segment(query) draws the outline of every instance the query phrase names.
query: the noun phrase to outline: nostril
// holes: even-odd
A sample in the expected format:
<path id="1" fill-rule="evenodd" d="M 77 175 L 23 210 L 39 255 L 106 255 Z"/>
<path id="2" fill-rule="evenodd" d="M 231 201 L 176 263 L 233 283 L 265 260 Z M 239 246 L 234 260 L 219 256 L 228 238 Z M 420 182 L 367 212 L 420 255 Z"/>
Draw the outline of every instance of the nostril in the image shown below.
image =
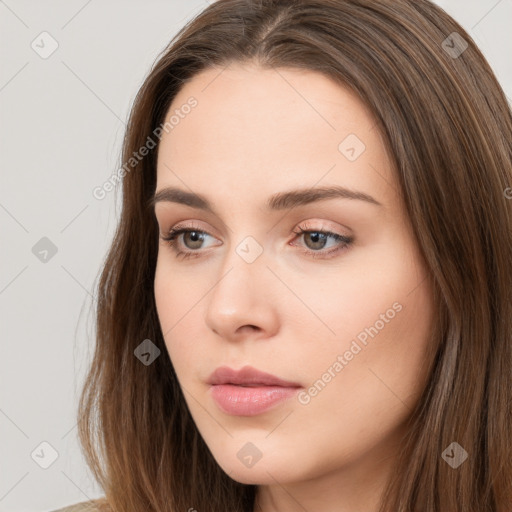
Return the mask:
<path id="1" fill-rule="evenodd" d="M 260 328 L 254 325 L 248 324 L 249 325 L 245 325 L 239 328 L 239 330 L 249 329 L 252 330 L 260 330 Z"/>

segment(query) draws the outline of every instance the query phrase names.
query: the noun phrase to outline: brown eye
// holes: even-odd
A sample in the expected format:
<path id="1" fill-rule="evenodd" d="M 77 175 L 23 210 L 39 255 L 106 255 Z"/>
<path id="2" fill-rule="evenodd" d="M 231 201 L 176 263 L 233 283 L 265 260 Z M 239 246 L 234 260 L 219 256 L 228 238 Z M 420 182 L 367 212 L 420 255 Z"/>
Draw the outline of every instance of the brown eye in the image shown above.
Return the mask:
<path id="1" fill-rule="evenodd" d="M 206 241 L 206 237 L 214 238 L 213 236 L 206 232 L 193 226 L 187 228 L 175 227 L 169 230 L 168 234 L 160 237 L 171 247 L 177 257 L 184 259 L 202 256 L 201 255 L 206 251 L 200 249 L 204 249 L 203 243 Z"/>
<path id="2" fill-rule="evenodd" d="M 308 247 L 313 250 L 318 250 L 323 249 L 327 242 L 328 236 L 324 233 L 316 231 L 303 232 L 305 242 Z"/>
<path id="3" fill-rule="evenodd" d="M 353 242 L 353 238 L 328 231 L 305 229 L 299 227 L 298 230 L 293 232 L 299 236 L 296 238 L 302 238 L 307 248 L 304 252 L 309 255 L 315 258 L 327 258 L 347 248 Z M 325 249 L 330 239 L 334 242 L 326 251 Z"/>
<path id="4" fill-rule="evenodd" d="M 204 233 L 199 231 L 190 231 L 188 230 L 183 232 L 183 240 L 185 247 L 192 250 L 196 249 L 200 249 L 202 244 L 204 241 Z"/>

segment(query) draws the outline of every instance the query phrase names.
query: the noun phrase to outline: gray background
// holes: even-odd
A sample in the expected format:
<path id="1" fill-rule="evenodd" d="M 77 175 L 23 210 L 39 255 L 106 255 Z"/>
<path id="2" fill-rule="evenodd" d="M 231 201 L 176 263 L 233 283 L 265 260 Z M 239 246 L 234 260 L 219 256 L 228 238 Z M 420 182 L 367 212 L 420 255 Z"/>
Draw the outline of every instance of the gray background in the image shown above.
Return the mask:
<path id="1" fill-rule="evenodd" d="M 119 168 L 119 151 L 131 102 L 155 58 L 182 25 L 207 5 L 207 0 L 128 1 L 100 0 L 44 1 L 0 0 L 0 32 L 2 51 L 0 75 L 0 146 L 2 166 L 0 195 L 1 257 L 0 292 L 2 347 L 0 362 L 0 433 L 1 448 L 0 511 L 44 511 L 103 495 L 86 467 L 76 439 L 75 414 L 81 384 L 92 353 L 94 321 L 91 315 L 92 294 L 118 218 L 120 193 L 109 192 L 103 200 L 95 199 L 91 192 Z M 440 0 L 436 2 L 465 27 L 478 44 L 495 71 L 509 99 L 512 98 L 512 37 L 509 31 L 512 18 L 512 0 Z M 55 40 L 59 47 L 49 56 L 44 54 L 52 49 Z"/>

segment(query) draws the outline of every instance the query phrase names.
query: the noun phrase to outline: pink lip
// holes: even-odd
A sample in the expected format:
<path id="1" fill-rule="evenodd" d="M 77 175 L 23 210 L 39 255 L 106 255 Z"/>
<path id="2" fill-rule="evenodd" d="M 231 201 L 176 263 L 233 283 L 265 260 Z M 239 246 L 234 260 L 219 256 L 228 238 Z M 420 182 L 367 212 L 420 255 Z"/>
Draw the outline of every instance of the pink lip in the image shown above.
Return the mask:
<path id="1" fill-rule="evenodd" d="M 230 384 L 250 386 L 255 386 L 259 385 L 266 386 L 297 387 L 301 387 L 300 384 L 283 380 L 271 374 L 257 370 L 251 366 L 245 366 L 239 370 L 234 370 L 225 366 L 223 366 L 216 369 L 210 376 L 207 382 L 212 385 L 225 384 Z"/>
<path id="2" fill-rule="evenodd" d="M 220 367 L 213 372 L 208 381 L 211 385 L 210 390 L 212 397 L 223 412 L 234 415 L 245 416 L 251 416 L 259 414 L 273 407 L 296 394 L 297 390 L 303 386 L 299 384 L 283 380 L 273 375 L 257 370 L 250 366 L 245 366 L 238 372 L 228 367 Z"/>

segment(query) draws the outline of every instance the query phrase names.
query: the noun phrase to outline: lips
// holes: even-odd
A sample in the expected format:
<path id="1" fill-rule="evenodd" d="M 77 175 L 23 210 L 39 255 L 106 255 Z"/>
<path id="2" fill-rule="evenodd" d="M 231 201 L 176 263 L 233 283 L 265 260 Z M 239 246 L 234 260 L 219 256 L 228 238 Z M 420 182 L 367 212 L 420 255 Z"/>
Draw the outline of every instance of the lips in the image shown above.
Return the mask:
<path id="1" fill-rule="evenodd" d="M 209 390 L 210 395 L 222 412 L 235 416 L 254 416 L 274 408 L 292 398 L 302 386 L 297 383 L 281 379 L 271 374 L 260 371 L 250 366 L 246 366 L 239 370 L 234 370 L 224 365 L 213 372 L 208 381 L 211 386 Z"/>
<path id="2" fill-rule="evenodd" d="M 290 388 L 297 388 L 302 386 L 299 383 L 287 381 L 279 378 L 276 376 L 256 369 L 251 366 L 245 366 L 239 370 L 232 369 L 226 366 L 223 366 L 216 369 L 209 377 L 208 383 L 212 385 L 218 385 L 229 384 L 247 387 L 276 386 Z"/>

